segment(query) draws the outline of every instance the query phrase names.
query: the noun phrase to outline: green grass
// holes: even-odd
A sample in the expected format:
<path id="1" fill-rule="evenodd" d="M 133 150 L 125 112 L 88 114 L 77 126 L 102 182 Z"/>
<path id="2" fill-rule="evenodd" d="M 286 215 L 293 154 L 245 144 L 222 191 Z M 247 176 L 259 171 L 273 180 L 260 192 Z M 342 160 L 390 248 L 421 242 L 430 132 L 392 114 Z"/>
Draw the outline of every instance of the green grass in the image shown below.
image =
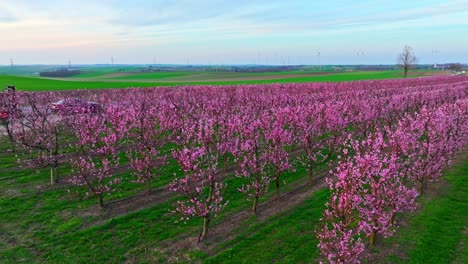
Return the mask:
<path id="1" fill-rule="evenodd" d="M 246 72 L 181 72 L 163 72 L 141 73 L 136 72 L 128 75 L 116 77 L 109 77 L 103 76 L 102 80 L 109 79 L 135 80 L 150 80 L 167 79 L 171 81 L 205 81 L 209 80 L 212 81 L 221 80 L 219 81 L 234 79 L 247 79 L 253 77 L 268 77 L 273 76 L 284 75 L 303 74 L 312 73 L 312 71 L 303 71 L 298 70 L 294 71 L 268 72 L 254 72 L 250 73 Z"/>
<path id="2" fill-rule="evenodd" d="M 297 71 L 290 71 L 288 72 L 261 72 L 257 73 L 227 72 L 166 72 L 144 73 L 131 73 L 128 75 L 112 77 L 108 77 L 100 75 L 100 78 L 95 80 L 106 81 L 122 80 L 133 81 L 146 81 L 150 80 L 158 82 L 165 81 L 185 83 L 197 82 L 208 83 L 206 84 L 223 82 L 230 83 L 248 83 L 271 82 L 294 82 L 317 81 L 343 81 L 371 79 L 397 78 L 401 76 L 399 71 L 373 71 L 351 72 L 340 72 L 331 74 L 317 75 L 306 75 L 313 72 Z M 293 76 L 295 75 L 304 75 L 302 76 Z M 254 80 L 251 78 L 259 78 Z M 281 76 L 277 78 L 274 76 Z M 261 80 L 263 76 L 265 79 Z M 267 79 L 273 77 L 274 79 Z M 77 77 L 81 77 L 79 74 Z"/>
<path id="3" fill-rule="evenodd" d="M 170 75 L 160 75 L 165 77 L 161 77 L 161 81 L 155 80 L 151 81 L 143 79 L 136 81 L 113 79 L 101 79 L 87 78 L 79 79 L 67 78 L 62 80 L 31 77 L 25 77 L 4 75 L 0 75 L 0 88 L 8 84 L 15 84 L 18 90 L 31 91 L 60 90 L 91 89 L 122 88 L 133 87 L 146 87 L 163 86 L 186 85 L 226 85 L 249 84 L 278 83 L 303 82 L 326 82 L 349 81 L 375 79 L 380 79 L 401 78 L 401 73 L 398 71 L 366 71 L 364 72 L 354 72 L 338 73 L 329 75 L 315 76 L 307 76 L 277 79 L 271 80 L 249 80 L 227 81 L 222 81 L 222 77 L 219 81 L 206 81 L 202 78 L 196 77 L 202 75 L 195 74 L 191 75 L 192 80 L 178 81 L 168 81 L 168 79 L 177 77 L 168 77 Z M 215 73 L 220 77 L 233 76 L 231 73 Z M 147 76 L 157 75 L 157 73 L 152 73 Z M 243 76 L 246 74 L 241 72 L 239 76 Z"/>
<path id="4" fill-rule="evenodd" d="M 204 263 L 311 263 L 320 255 L 316 245 L 318 241 L 314 233 L 314 227 L 318 222 L 322 215 L 329 193 L 326 189 L 317 192 L 306 200 L 303 204 L 286 212 L 271 218 L 266 223 L 254 224 L 242 232 L 233 240 L 219 246 L 219 250 L 223 250 L 218 255 L 204 259 Z"/>
<path id="5" fill-rule="evenodd" d="M 94 89 L 117 88 L 137 87 L 141 87 L 156 86 L 152 83 L 126 82 L 113 82 L 91 81 L 62 80 L 49 79 L 32 77 L 8 76 L 4 76 L 0 75 L 0 87 L 5 87 L 6 84 L 14 84 L 18 90 L 29 91 L 37 91 L 60 90 Z"/>

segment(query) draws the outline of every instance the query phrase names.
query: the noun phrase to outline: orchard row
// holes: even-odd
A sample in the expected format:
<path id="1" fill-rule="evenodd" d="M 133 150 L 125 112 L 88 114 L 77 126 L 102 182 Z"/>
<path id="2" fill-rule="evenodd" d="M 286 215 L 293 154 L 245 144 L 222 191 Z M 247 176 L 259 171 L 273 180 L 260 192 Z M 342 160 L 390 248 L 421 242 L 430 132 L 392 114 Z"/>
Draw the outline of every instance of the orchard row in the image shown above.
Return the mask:
<path id="1" fill-rule="evenodd" d="M 359 263 L 365 255 L 366 239 L 369 246 L 374 246 L 377 237 L 385 238 L 394 234 L 397 228 L 396 215 L 416 210 L 417 202 L 416 197 L 424 192 L 428 184 L 437 180 L 441 177 L 443 169 L 450 164 L 451 159 L 468 143 L 468 98 L 434 107 L 423 107 L 420 111 L 405 114 L 399 121 L 394 124 L 377 129 L 363 139 L 357 140 L 351 137 L 347 139 L 339 162 L 327 180 L 331 191 L 331 196 L 322 220 L 322 228 L 317 233 L 320 241 L 319 248 L 330 263 Z"/>

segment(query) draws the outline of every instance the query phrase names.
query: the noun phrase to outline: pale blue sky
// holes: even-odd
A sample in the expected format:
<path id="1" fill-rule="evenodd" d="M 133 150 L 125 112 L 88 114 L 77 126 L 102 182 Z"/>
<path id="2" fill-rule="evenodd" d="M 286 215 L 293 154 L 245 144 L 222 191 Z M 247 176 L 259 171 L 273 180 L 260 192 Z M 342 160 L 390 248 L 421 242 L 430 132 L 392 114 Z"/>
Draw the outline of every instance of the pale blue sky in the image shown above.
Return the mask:
<path id="1" fill-rule="evenodd" d="M 275 64 L 313 64 L 318 64 L 317 52 L 321 52 L 321 64 L 395 64 L 397 55 L 405 44 L 412 46 L 421 63 L 446 62 L 468 62 L 468 0 L 442 1 L 392 1 L 376 0 L 372 1 L 254 0 L 221 1 L 103 0 L 59 1 L 47 0 L 0 0 L 0 64 L 8 64 L 11 56 L 17 64 L 65 64 L 70 58 L 73 64 L 108 63 L 113 55 L 115 63 L 152 63 L 156 56 L 156 63 L 227 64 L 254 63 Z"/>

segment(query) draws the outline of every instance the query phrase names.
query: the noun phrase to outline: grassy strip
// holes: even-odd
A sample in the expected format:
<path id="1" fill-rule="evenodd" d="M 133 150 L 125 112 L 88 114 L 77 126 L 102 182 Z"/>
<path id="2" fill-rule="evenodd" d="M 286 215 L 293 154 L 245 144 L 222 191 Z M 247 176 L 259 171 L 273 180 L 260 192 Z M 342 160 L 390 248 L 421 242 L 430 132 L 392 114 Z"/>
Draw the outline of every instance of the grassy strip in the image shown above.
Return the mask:
<path id="1" fill-rule="evenodd" d="M 218 249 L 223 251 L 215 256 L 206 258 L 203 263 L 309 263 L 320 255 L 317 247 L 318 241 L 314 233 L 314 227 L 318 222 L 322 215 L 329 193 L 326 188 L 315 193 L 310 197 L 301 205 L 271 218 L 267 223 L 262 223 L 254 225 L 242 232 L 233 240 L 220 245 Z"/>

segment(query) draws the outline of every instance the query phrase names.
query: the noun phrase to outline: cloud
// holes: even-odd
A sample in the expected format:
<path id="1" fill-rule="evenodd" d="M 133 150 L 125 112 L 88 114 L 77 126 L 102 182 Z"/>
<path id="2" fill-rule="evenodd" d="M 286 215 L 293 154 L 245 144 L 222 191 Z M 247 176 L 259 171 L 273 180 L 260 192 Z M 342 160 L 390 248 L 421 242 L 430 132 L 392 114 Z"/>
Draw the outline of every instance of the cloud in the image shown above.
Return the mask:
<path id="1" fill-rule="evenodd" d="M 79 2 L 63 0 L 58 2 L 49 0 L 28 1 L 24 0 L 17 0 L 6 5 L 21 20 L 48 20 L 52 26 L 67 25 L 71 32 L 78 32 L 83 33 L 87 31 L 103 32 L 117 37 L 122 36 L 133 36 L 150 32 L 152 36 L 172 35 L 176 32 L 181 32 L 180 38 L 186 38 L 185 32 L 201 32 L 227 35 L 219 30 L 227 29 L 235 33 L 251 35 L 265 35 L 286 34 L 291 31 L 302 32 L 349 29 L 375 26 L 447 15 L 468 11 L 468 1 L 464 0 L 443 3 L 421 4 L 393 1 L 364 1 L 360 2 L 346 1 L 312 3 L 304 0 L 290 0 L 286 1 L 246 0 L 231 1 L 185 0 L 174 1 L 166 0 L 135 0 L 131 1 L 117 0 L 96 1 L 84 0 Z M 14 21 L 12 16 L 3 15 L 0 8 L 0 21 Z"/>
<path id="2" fill-rule="evenodd" d="M 163 1 L 157 2 L 139 1 L 142 3 L 121 7 L 114 8 L 114 16 L 108 22 L 114 25 L 121 25 L 133 27 L 163 26 L 180 25 L 186 25 L 195 22 L 217 20 L 224 18 L 228 18 L 242 10 L 255 10 L 259 7 L 255 6 L 262 1 L 249 1 L 243 0 L 235 1 L 191 1 L 186 0 L 182 1 Z"/>
<path id="3" fill-rule="evenodd" d="M 252 21 L 252 24 L 258 28 L 262 26 L 271 29 L 264 31 L 273 35 L 282 36 L 294 34 L 299 34 L 318 33 L 329 34 L 340 32 L 371 31 L 381 29 L 396 29 L 403 26 L 424 28 L 424 30 L 441 25 L 468 25 L 468 1 L 463 0 L 444 3 L 417 5 L 413 3 L 405 5 L 387 1 L 379 2 L 375 1 L 358 3 L 348 7 L 349 10 L 342 10 L 343 6 L 347 4 L 334 6 L 333 8 L 311 8 L 312 5 L 302 7 L 302 9 L 292 4 L 285 4 L 269 11 L 258 17 L 245 16 L 241 18 L 247 21 Z M 296 13 L 288 12 L 288 8 L 294 8 Z M 284 10 L 279 13 L 277 9 Z"/>
<path id="4" fill-rule="evenodd" d="M 409 9 L 390 12 L 382 14 L 383 13 L 378 13 L 373 15 L 353 18 L 331 22 L 327 23 L 331 26 L 353 26 L 372 25 L 376 24 L 400 22 L 416 20 L 452 14 L 462 13 L 468 11 L 468 1 L 452 1 L 452 2 L 423 7 Z"/>

